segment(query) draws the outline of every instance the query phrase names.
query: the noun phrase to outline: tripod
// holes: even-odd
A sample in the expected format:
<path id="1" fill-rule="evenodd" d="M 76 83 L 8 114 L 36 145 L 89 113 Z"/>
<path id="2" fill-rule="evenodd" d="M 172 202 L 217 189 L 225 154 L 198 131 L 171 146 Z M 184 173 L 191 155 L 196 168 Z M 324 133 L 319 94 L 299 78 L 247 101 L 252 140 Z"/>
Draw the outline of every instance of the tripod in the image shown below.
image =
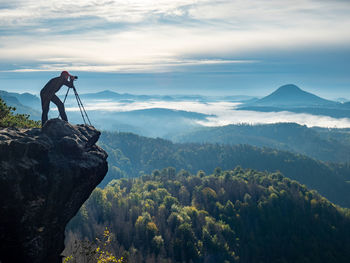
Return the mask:
<path id="1" fill-rule="evenodd" d="M 88 116 L 85 109 L 77 92 L 74 86 L 73 85 L 73 90 L 79 107 L 81 115 L 83 119 L 85 125 L 87 125 L 86 119 L 91 127 L 92 126 Z M 70 88 L 68 88 L 67 92 L 64 99 L 63 104 L 64 104 L 68 95 Z"/>

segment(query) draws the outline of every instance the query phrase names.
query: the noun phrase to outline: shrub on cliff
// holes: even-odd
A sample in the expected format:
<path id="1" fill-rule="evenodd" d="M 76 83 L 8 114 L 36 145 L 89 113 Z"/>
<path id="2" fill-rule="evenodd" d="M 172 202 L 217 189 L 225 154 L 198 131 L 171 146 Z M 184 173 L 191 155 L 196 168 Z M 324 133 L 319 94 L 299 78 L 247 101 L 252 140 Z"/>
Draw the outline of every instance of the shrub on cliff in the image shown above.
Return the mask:
<path id="1" fill-rule="evenodd" d="M 38 121 L 34 121 L 29 119 L 30 116 L 26 114 L 17 114 L 13 112 L 17 109 L 16 108 L 7 106 L 5 102 L 0 98 L 0 128 L 10 127 L 21 128 L 31 128 L 40 127 L 40 122 Z"/>

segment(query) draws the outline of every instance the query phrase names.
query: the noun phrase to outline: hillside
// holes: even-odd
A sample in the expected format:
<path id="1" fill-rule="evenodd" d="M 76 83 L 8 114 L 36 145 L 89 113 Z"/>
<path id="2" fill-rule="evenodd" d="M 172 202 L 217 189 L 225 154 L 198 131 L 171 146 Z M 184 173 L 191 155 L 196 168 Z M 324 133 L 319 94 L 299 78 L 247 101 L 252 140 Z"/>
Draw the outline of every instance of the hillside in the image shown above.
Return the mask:
<path id="1" fill-rule="evenodd" d="M 75 258 L 87 263 L 88 246 L 79 240 L 88 238 L 92 241 L 107 227 L 114 235 L 109 247 L 116 255 L 124 257 L 128 263 L 151 262 L 194 262 L 198 263 L 211 262 L 272 262 L 316 262 L 348 262 L 350 255 L 350 211 L 338 208 L 324 198 L 296 182 L 284 177 L 278 173 L 271 174 L 237 168 L 232 171 L 223 171 L 216 169 L 214 174 L 207 176 L 202 172 L 192 175 L 185 171 L 176 174 L 174 169 L 170 168 L 134 179 L 124 179 L 112 181 L 105 189 L 96 189 L 67 228 L 67 254 L 74 253 Z M 73 252 L 78 247 L 79 251 Z"/>
<path id="2" fill-rule="evenodd" d="M 214 143 L 229 144 L 233 145 L 238 144 L 247 144 L 260 147 L 266 147 L 273 148 L 304 154 L 323 161 L 338 162 L 350 162 L 350 131 L 346 129 L 333 129 L 311 128 L 293 123 L 278 123 L 274 124 L 248 125 L 245 124 L 239 125 L 230 125 L 218 127 L 206 127 L 200 128 L 195 131 L 183 132 L 171 138 L 173 141 L 183 143 Z"/>
<path id="3" fill-rule="evenodd" d="M 15 107 L 16 109 L 16 113 L 21 114 L 25 114 L 30 115 L 30 118 L 34 120 L 40 120 L 41 118 L 41 113 L 37 110 L 33 109 L 31 106 L 27 106 L 21 102 L 23 101 L 28 103 L 28 105 L 36 99 L 32 98 L 36 96 L 31 95 L 27 93 L 22 94 L 14 93 L 9 93 L 5 91 L 0 91 L 0 97 L 8 106 Z M 37 107 L 41 105 L 39 100 L 38 106 Z"/>
<path id="4" fill-rule="evenodd" d="M 36 96 L 29 93 L 21 93 L 9 92 L 1 90 L 0 91 L 0 97 L 2 97 L 6 100 L 5 101 L 8 99 L 14 101 L 18 102 L 22 105 L 32 108 L 36 110 L 41 110 L 41 104 L 40 99 Z M 17 100 L 13 100 L 14 97 Z"/>
<path id="5" fill-rule="evenodd" d="M 203 120 L 210 115 L 187 111 L 166 109 L 162 108 L 152 108 L 148 109 L 134 110 L 122 112 L 114 111 L 116 112 L 108 111 L 89 111 L 88 113 L 91 120 L 94 120 L 94 125 L 100 129 L 112 131 L 117 130 L 126 131 L 140 134 L 151 137 L 159 137 L 171 135 L 179 133 L 185 130 L 189 130 L 196 127 L 200 127 L 201 126 L 195 122 L 198 120 Z M 68 118 L 74 122 L 81 122 L 81 117 L 80 112 L 70 112 Z"/>
<path id="6" fill-rule="evenodd" d="M 110 100 L 119 101 L 148 101 L 152 100 L 173 101 L 199 101 L 203 102 L 214 101 L 227 101 L 242 102 L 246 101 L 255 100 L 255 97 L 244 95 L 219 96 L 214 96 L 192 95 L 181 95 L 177 94 L 169 95 L 155 95 L 157 94 L 149 95 L 140 95 L 125 93 L 120 93 L 109 90 L 104 90 L 104 91 L 93 93 L 89 93 L 81 94 L 81 99 L 98 100 L 103 100 L 112 101 Z"/>
<path id="7" fill-rule="evenodd" d="M 89 93 L 81 94 L 80 98 L 81 97 L 83 99 L 102 100 L 149 100 L 153 97 L 146 95 L 136 95 L 125 93 L 121 94 L 121 93 L 114 92 L 109 90 L 105 90 L 100 92 L 94 93 Z"/>
<path id="8" fill-rule="evenodd" d="M 220 167 L 226 170 L 232 169 L 239 165 L 245 168 L 250 168 L 262 171 L 266 170 L 271 172 L 280 171 L 286 176 L 307 185 L 311 189 L 315 189 L 331 201 L 343 206 L 350 207 L 350 184 L 346 183 L 350 178 L 350 168 L 348 165 L 328 164 L 313 159 L 303 155 L 266 148 L 259 148 L 247 145 L 194 144 L 196 143 L 177 144 L 159 138 L 155 139 L 144 137 L 129 133 L 117 133 L 103 132 L 100 141 L 100 145 L 109 153 L 109 171 L 102 185 L 106 185 L 111 179 L 125 176 L 136 177 L 143 173 L 150 173 L 155 169 L 161 169 L 165 167 L 173 167 L 177 170 L 185 169 L 192 173 L 202 170 L 207 173 L 211 173 L 216 167 Z"/>

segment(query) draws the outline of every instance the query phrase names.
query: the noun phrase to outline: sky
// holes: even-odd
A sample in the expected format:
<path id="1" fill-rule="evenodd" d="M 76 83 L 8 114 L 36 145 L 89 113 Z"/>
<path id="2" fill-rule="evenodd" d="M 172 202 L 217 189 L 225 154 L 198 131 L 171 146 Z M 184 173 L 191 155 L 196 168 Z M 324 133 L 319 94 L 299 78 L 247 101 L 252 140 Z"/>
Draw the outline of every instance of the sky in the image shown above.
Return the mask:
<path id="1" fill-rule="evenodd" d="M 77 0 L 73 1 L 59 0 L 0 0 L 0 89 L 11 91 L 37 94 L 50 78 L 57 76 L 64 69 L 79 77 L 76 86 L 81 93 L 107 90 L 140 94 L 180 94 L 265 96 L 284 84 L 293 83 L 303 89 L 329 99 L 342 97 L 350 99 L 350 1 L 346 0 L 268 0 L 185 0 Z"/>

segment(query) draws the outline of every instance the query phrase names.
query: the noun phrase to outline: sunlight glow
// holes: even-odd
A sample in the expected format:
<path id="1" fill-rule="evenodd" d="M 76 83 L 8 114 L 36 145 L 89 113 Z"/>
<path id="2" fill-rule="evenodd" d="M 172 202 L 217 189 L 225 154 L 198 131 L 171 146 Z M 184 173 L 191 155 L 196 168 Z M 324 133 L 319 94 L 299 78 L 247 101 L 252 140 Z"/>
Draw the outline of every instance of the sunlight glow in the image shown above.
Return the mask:
<path id="1" fill-rule="evenodd" d="M 24 71 L 55 71 L 64 67 L 69 70 L 119 72 L 162 72 L 176 69 L 185 66 L 201 65 L 206 61 L 219 64 L 231 61 L 243 61 L 235 58 L 252 52 L 275 49 L 287 50 L 328 46 L 344 46 L 350 43 L 350 36 L 347 31 L 350 26 L 350 6 L 344 1 L 323 1 L 299 0 L 288 3 L 275 0 L 271 1 L 189 0 L 136 1 L 108 0 L 99 1 L 89 0 L 66 1 L 50 0 L 25 1 L 15 0 L 0 8 L 0 61 L 27 65 L 3 70 Z"/>

